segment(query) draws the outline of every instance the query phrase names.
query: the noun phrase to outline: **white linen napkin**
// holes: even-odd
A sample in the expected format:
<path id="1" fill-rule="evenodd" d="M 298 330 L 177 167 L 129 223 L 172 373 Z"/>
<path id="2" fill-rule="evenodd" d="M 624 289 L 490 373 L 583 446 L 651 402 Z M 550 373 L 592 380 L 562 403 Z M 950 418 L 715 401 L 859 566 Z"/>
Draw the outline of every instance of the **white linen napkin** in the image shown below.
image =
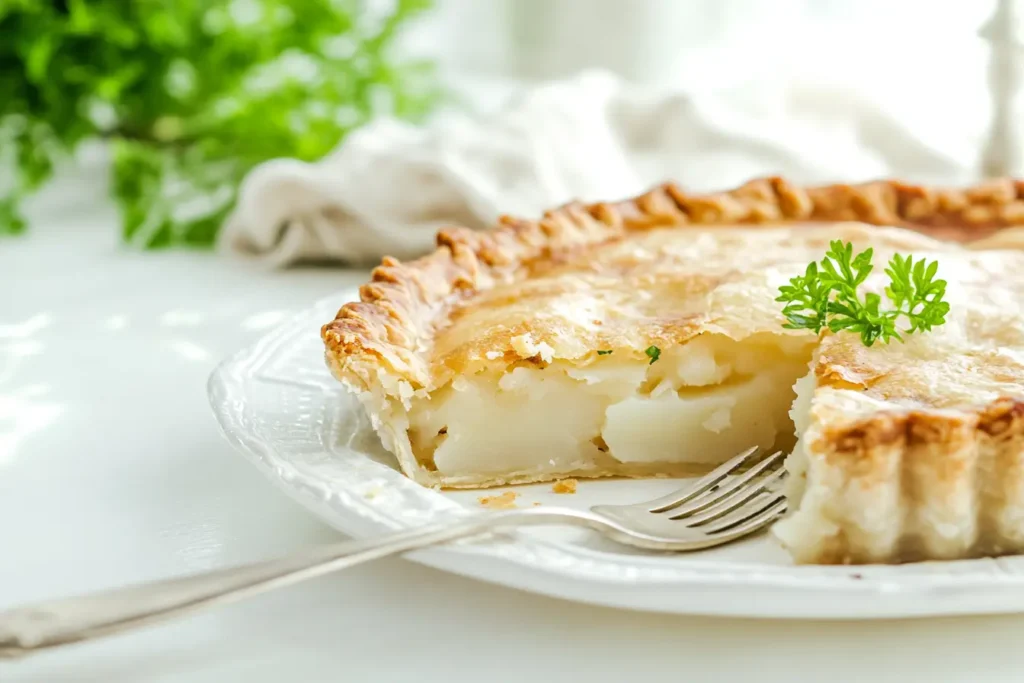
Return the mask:
<path id="1" fill-rule="evenodd" d="M 964 182 L 972 176 L 977 154 L 975 131 L 950 133 L 935 125 L 918 125 L 859 92 L 812 81 L 783 88 L 767 84 L 714 92 L 672 92 L 631 86 L 604 72 L 589 72 L 567 81 L 541 85 L 520 94 L 498 111 L 484 116 L 448 115 L 420 128 L 385 117 L 349 135 L 337 150 L 315 164 L 280 158 L 259 166 L 244 180 L 235 209 L 221 234 L 221 249 L 254 257 L 275 268 L 301 261 L 331 261 L 368 265 L 386 254 L 405 259 L 430 251 L 438 228 L 457 224 L 479 229 L 491 225 L 500 214 L 532 216 L 572 199 L 591 201 L 622 199 L 670 178 L 691 191 L 723 189 L 760 175 L 779 174 L 798 182 L 854 182 L 892 175 L 923 182 Z"/>

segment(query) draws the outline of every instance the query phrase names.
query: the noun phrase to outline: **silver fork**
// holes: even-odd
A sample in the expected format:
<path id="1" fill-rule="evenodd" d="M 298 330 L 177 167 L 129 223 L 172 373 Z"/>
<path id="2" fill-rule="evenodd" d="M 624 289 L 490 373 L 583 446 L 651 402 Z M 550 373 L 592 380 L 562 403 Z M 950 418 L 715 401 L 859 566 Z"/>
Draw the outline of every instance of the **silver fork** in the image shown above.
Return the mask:
<path id="1" fill-rule="evenodd" d="M 736 473 L 757 451 L 756 447 L 739 454 L 690 486 L 656 500 L 628 506 L 598 505 L 589 512 L 566 508 L 536 507 L 476 515 L 381 536 L 312 548 L 281 559 L 36 604 L 0 612 L 0 657 L 16 657 L 46 649 L 121 632 L 214 605 L 226 603 L 385 556 L 480 535 L 499 529 L 522 526 L 561 524 L 591 528 L 620 543 L 646 549 L 673 551 L 690 551 L 726 544 L 763 528 L 785 511 L 785 498 L 777 489 L 786 472 L 781 468 L 782 454 L 777 452 L 740 473 Z"/>

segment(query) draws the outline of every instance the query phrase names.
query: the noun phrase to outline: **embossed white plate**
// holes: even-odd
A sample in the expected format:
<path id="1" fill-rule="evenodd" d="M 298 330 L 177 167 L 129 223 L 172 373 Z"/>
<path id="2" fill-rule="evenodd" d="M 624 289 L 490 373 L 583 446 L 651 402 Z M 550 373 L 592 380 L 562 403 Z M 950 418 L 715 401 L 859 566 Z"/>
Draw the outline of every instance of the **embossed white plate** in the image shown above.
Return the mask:
<path id="1" fill-rule="evenodd" d="M 587 531 L 553 528 L 514 532 L 493 541 L 462 544 L 413 553 L 410 559 L 467 576 L 567 599 L 633 609 L 680 613 L 783 618 L 849 618 L 894 617 L 1024 611 L 1024 557 L 893 566 L 841 567 L 792 566 L 783 552 L 765 535 L 719 549 L 679 555 L 646 553 L 617 546 Z M 318 327 L 330 319 L 351 293 L 325 299 L 221 364 L 210 379 L 208 396 L 226 437 L 283 490 L 335 527 L 354 536 L 369 536 L 463 514 L 488 514 L 476 501 L 481 492 L 440 492 L 421 487 L 402 476 L 369 428 L 360 408 L 326 370 Z M 516 487 L 518 505 L 554 504 L 585 508 L 595 503 L 634 502 L 652 498 L 681 486 L 678 480 L 580 482 L 577 495 L 557 495 L 546 485 Z"/>

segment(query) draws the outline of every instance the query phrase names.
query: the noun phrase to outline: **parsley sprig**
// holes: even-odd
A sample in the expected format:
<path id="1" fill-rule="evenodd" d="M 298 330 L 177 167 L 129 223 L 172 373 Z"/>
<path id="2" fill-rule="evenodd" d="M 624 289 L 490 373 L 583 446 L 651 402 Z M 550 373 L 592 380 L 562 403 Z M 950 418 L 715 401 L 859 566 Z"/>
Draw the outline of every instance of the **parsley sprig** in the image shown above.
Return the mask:
<path id="1" fill-rule="evenodd" d="M 871 247 L 854 256 L 852 244 L 834 240 L 822 261 L 809 263 L 803 275 L 790 279 L 790 284 L 780 287 L 776 301 L 784 303 L 783 313 L 788 320 L 783 326 L 789 329 L 810 329 L 817 333 L 826 327 L 835 333 L 844 330 L 858 333 L 863 343 L 870 348 L 878 338 L 887 343 L 894 338 L 902 342 L 902 335 L 928 331 L 944 323 L 950 307 L 943 299 L 946 287 L 945 280 L 935 279 L 939 263 L 895 254 L 885 270 L 891 281 L 884 293 L 895 308 L 881 310 L 882 296 L 869 291 L 862 295 L 857 291 L 873 270 Z M 900 316 L 907 319 L 908 327 L 899 331 L 895 325 Z"/>
<path id="2" fill-rule="evenodd" d="M 650 360 L 648 365 L 652 365 L 659 360 L 661 353 L 661 349 L 654 345 L 652 345 L 645 349 L 645 354 Z"/>

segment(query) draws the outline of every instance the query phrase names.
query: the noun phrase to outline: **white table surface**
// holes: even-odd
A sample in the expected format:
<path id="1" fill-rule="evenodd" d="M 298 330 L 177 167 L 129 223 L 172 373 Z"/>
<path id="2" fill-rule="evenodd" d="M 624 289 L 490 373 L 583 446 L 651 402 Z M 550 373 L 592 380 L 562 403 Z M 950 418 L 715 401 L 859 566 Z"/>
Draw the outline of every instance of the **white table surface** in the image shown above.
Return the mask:
<path id="1" fill-rule="evenodd" d="M 208 253 L 135 253 L 118 247 L 112 209 L 72 204 L 38 221 L 28 238 L 0 241 L 0 607 L 263 558 L 340 537 L 273 488 L 221 438 L 206 403 L 205 381 L 214 364 L 290 311 L 361 280 L 364 272 L 325 269 L 267 273 Z M 647 615 L 579 605 L 482 584 L 393 558 L 164 626 L 14 662 L 0 662 L 0 681 L 196 682 L 447 681 L 668 680 L 847 681 L 908 680 L 1019 681 L 1024 673 L 1024 617 L 1010 616 L 892 622 L 776 622 Z"/>

